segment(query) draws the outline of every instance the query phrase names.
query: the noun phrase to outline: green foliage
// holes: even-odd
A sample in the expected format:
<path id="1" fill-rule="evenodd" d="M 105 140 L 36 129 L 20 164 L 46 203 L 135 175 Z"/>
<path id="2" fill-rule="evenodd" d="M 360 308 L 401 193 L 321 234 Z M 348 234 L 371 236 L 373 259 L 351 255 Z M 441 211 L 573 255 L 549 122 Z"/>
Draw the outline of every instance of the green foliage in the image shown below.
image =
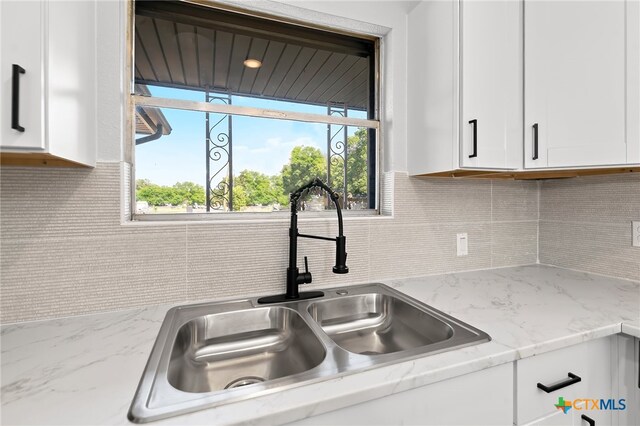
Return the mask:
<path id="1" fill-rule="evenodd" d="M 326 160 L 319 149 L 309 146 L 297 146 L 292 149 L 289 163 L 284 166 L 281 173 L 282 177 L 284 194 L 289 194 L 316 177 L 326 180 Z"/>
<path id="2" fill-rule="evenodd" d="M 347 177 L 348 190 L 351 196 L 364 197 L 367 195 L 368 169 L 368 132 L 366 128 L 360 128 L 352 136 L 348 138 Z"/>
<path id="3" fill-rule="evenodd" d="M 164 205 L 167 203 L 165 199 L 162 187 L 154 184 L 150 184 L 138 187 L 138 182 L 137 180 L 136 199 L 139 201 L 147 201 L 149 205 L 156 206 Z"/>
<path id="4" fill-rule="evenodd" d="M 367 197 L 367 159 L 368 137 L 366 128 L 360 128 L 351 136 L 347 139 L 347 190 L 350 197 Z M 343 167 L 344 161 L 342 157 L 337 156 L 332 158 L 331 165 L 331 180 L 328 184 L 337 191 L 342 192 L 344 177 L 344 172 Z"/>
<path id="5" fill-rule="evenodd" d="M 148 179 L 137 179 L 136 182 L 136 190 L 138 190 L 144 187 L 148 186 L 153 185 L 151 181 Z"/>
<path id="6" fill-rule="evenodd" d="M 238 188 L 242 187 L 246 195 L 247 204 L 252 206 L 273 204 L 276 200 L 276 195 L 269 176 L 256 171 L 248 170 L 244 170 L 239 175 L 234 178 L 234 191 Z"/>
<path id="7" fill-rule="evenodd" d="M 249 205 L 247 195 L 244 187 L 240 186 L 234 186 L 233 193 L 233 206 L 234 210 L 239 211 L 245 208 Z"/>
<path id="8" fill-rule="evenodd" d="M 285 208 L 289 202 L 289 194 L 316 177 L 325 180 L 327 176 L 327 160 L 319 149 L 311 146 L 297 146 L 292 149 L 289 161 L 278 175 L 270 176 L 251 170 L 244 170 L 234 177 L 233 196 L 233 207 L 236 212 L 251 206 L 269 206 L 277 204 Z M 146 201 L 153 206 L 191 204 L 205 205 L 205 188 L 192 182 L 179 182 L 172 186 L 159 186 L 146 179 L 137 179 L 136 184 L 136 192 L 137 200 Z M 350 197 L 367 197 L 367 158 L 368 140 L 367 129 L 361 127 L 347 140 L 347 186 Z M 342 157 L 335 157 L 332 161 L 330 186 L 340 193 L 343 187 L 344 175 Z"/>
<path id="9" fill-rule="evenodd" d="M 173 187 L 179 198 L 181 198 L 183 203 L 184 202 L 191 205 L 197 204 L 200 205 L 204 205 L 206 201 L 205 196 L 205 192 L 204 188 L 200 185 L 196 184 L 192 182 L 177 182 Z"/>
<path id="10" fill-rule="evenodd" d="M 275 197 L 276 202 L 282 206 L 287 206 L 289 203 L 289 194 L 284 191 L 282 174 L 278 174 L 280 175 L 275 175 L 270 177 L 271 185 L 273 189 Z"/>
<path id="11" fill-rule="evenodd" d="M 260 172 L 249 170 L 244 170 L 239 175 L 234 176 L 233 185 L 233 211 L 240 211 L 250 206 L 272 206 L 276 204 L 283 205 L 287 203 L 288 198 L 282 195 L 282 189 L 281 178 L 278 176 L 268 176 Z M 222 180 L 226 183 L 229 179 L 225 178 Z"/>
<path id="12" fill-rule="evenodd" d="M 136 199 L 139 201 L 146 201 L 153 206 L 159 206 L 170 205 L 175 206 L 187 203 L 191 205 L 197 204 L 202 205 L 205 203 L 205 192 L 203 186 L 190 182 L 179 182 L 172 186 L 162 186 L 152 183 L 147 179 L 136 180 Z"/>

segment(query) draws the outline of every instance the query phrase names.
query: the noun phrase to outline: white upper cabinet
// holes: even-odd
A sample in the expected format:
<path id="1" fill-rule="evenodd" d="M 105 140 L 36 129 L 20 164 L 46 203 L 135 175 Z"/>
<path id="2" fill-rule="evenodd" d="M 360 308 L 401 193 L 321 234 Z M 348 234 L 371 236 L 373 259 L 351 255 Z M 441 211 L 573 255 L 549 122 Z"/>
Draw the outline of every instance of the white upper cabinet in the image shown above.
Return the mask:
<path id="1" fill-rule="evenodd" d="M 522 36 L 522 2 L 505 0 L 501 1 L 421 2 L 408 16 L 408 166 L 410 174 L 428 174 L 460 169 L 516 169 L 522 166 Z"/>
<path id="2" fill-rule="evenodd" d="M 96 127 L 96 63 L 95 0 L 73 1 L 11 1 L 0 1 L 0 149 L 3 154 L 3 165 L 7 158 L 18 159 L 17 164 L 30 164 L 29 159 L 55 160 L 55 164 L 95 165 Z"/>
<path id="3" fill-rule="evenodd" d="M 44 55 L 43 46 L 44 38 L 42 18 L 44 14 L 44 3 L 37 1 L 3 1 L 0 5 L 0 76 L 1 80 L 0 95 L 0 144 L 2 148 L 30 149 L 37 151 L 44 151 L 46 147 L 43 135 L 44 104 L 41 99 L 44 89 L 43 73 L 44 69 Z"/>
<path id="4" fill-rule="evenodd" d="M 638 28 L 640 19 L 638 1 L 525 1 L 524 19 L 525 61 L 525 168 L 556 168 L 561 167 L 622 165 L 640 162 L 639 143 L 639 115 L 638 104 L 640 71 L 637 66 L 640 47 Z"/>
<path id="5" fill-rule="evenodd" d="M 421 2 L 410 13 L 408 19 L 408 128 L 407 164 L 410 175 L 489 175 L 493 172 L 526 172 L 535 178 L 536 169 L 553 170 L 607 168 L 619 168 L 640 164 L 640 4 L 637 0 L 563 1 L 514 0 L 510 1 L 446 1 L 431 0 Z"/>
<path id="6" fill-rule="evenodd" d="M 521 167 L 522 147 L 522 19 L 521 1 L 463 1 L 460 5 L 461 62 L 460 66 L 461 82 L 461 163 L 462 167 L 477 168 L 512 169 Z"/>

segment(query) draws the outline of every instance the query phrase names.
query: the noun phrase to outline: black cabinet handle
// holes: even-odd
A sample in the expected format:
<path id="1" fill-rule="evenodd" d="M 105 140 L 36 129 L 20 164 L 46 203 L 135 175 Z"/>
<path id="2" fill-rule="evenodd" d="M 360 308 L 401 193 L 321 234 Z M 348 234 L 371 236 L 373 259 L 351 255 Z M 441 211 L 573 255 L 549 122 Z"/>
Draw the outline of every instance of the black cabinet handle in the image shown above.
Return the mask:
<path id="1" fill-rule="evenodd" d="M 562 388 L 572 385 L 581 381 L 581 377 L 580 377 L 570 372 L 568 374 L 569 379 L 565 381 L 551 386 L 547 386 L 541 383 L 537 383 L 537 387 L 547 393 L 550 393 Z"/>
<path id="2" fill-rule="evenodd" d="M 473 119 L 475 120 L 470 120 L 469 123 L 473 125 L 473 150 L 472 154 L 467 157 L 472 158 L 478 157 L 477 156 L 477 119 Z"/>
<path id="3" fill-rule="evenodd" d="M 533 124 L 533 154 L 532 159 L 537 161 L 538 157 L 538 123 L 534 123 L 536 124 Z"/>
<path id="4" fill-rule="evenodd" d="M 12 64 L 12 97 L 11 116 L 12 128 L 20 132 L 24 132 L 25 128 L 19 125 L 19 110 L 20 92 L 19 78 L 20 74 L 24 74 L 25 70 L 20 66 L 16 64 Z"/>
<path id="5" fill-rule="evenodd" d="M 596 424 L 595 420 L 594 420 L 587 416 L 583 414 L 581 415 L 581 419 L 585 421 L 591 426 L 595 426 Z"/>

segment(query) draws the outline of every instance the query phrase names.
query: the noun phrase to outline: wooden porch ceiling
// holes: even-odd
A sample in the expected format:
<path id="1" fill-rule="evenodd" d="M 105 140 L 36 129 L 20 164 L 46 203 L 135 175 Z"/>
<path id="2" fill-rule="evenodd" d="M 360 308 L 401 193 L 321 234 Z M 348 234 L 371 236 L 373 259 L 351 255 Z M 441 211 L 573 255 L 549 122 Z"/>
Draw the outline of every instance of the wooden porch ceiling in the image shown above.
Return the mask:
<path id="1" fill-rule="evenodd" d="M 274 23 L 256 18 L 199 6 L 181 4 L 177 2 L 140 2 L 136 3 L 135 32 L 135 83 L 199 90 L 217 90 L 239 95 L 319 105 L 334 103 L 345 104 L 351 109 L 366 110 L 369 104 L 371 71 L 375 46 L 374 41 L 342 36 L 288 24 Z M 256 69 L 246 67 L 243 63 L 248 58 L 261 60 L 262 66 Z"/>

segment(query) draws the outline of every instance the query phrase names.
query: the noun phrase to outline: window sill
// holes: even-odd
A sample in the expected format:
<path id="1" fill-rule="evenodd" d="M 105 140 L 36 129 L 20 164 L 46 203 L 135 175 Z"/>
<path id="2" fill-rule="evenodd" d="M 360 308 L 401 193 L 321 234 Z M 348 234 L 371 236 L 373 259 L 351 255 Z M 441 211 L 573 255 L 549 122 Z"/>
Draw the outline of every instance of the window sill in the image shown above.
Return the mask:
<path id="1" fill-rule="evenodd" d="M 124 222 L 123 225 L 132 226 L 168 225 L 185 224 L 240 224 L 244 223 L 251 224 L 261 224 L 288 223 L 290 219 L 290 213 L 288 210 L 279 212 L 269 213 L 191 213 L 169 214 L 134 214 L 131 220 Z M 392 219 L 393 215 L 384 215 L 375 210 L 361 211 L 343 211 L 343 217 L 346 222 L 357 221 L 384 220 Z M 316 222 L 335 221 L 336 216 L 335 211 L 326 211 L 322 212 L 298 212 L 298 220 L 301 222 Z"/>

